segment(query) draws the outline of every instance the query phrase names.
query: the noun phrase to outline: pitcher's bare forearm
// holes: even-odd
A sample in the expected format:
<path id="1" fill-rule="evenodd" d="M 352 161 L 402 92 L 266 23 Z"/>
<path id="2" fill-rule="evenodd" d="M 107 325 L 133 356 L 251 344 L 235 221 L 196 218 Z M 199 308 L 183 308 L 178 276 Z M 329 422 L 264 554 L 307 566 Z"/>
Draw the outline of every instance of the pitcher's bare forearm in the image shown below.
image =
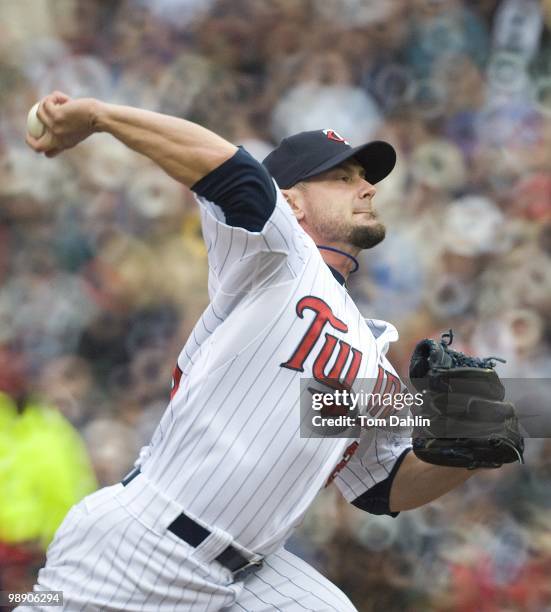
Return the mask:
<path id="1" fill-rule="evenodd" d="M 135 151 L 148 157 L 179 182 L 190 187 L 235 154 L 237 147 L 209 130 L 186 120 L 136 108 L 105 103 L 92 98 L 72 98 L 61 92 L 53 92 L 41 101 L 37 114 L 47 129 L 39 139 L 27 134 L 26 142 L 35 151 L 52 157 L 77 145 L 95 132 L 109 133 Z"/>
<path id="2" fill-rule="evenodd" d="M 462 484 L 479 470 L 433 465 L 419 459 L 410 451 L 400 466 L 393 481 L 390 494 L 390 511 L 395 512 L 409 510 L 419 507 L 436 499 Z"/>
<path id="3" fill-rule="evenodd" d="M 173 178 L 187 185 L 191 186 L 236 153 L 237 148 L 226 140 L 202 126 L 186 120 L 141 109 L 99 102 L 96 107 L 94 130 L 109 133 L 133 150 L 150 158 Z"/>

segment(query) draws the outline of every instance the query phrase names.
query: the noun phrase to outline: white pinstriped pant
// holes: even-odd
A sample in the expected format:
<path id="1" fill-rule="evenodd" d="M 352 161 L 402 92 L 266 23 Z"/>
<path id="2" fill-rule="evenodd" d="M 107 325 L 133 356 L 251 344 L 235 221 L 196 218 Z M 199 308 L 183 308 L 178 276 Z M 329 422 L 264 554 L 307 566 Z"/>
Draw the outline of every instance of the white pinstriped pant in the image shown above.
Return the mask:
<path id="1" fill-rule="evenodd" d="M 231 542 L 226 533 L 215 531 L 195 549 L 166 528 L 183 509 L 150 486 L 143 475 L 138 475 L 126 488 L 119 484 L 99 490 L 71 509 L 58 531 L 48 550 L 46 566 L 40 570 L 35 590 L 59 590 L 64 592 L 64 610 L 71 612 L 160 611 L 226 612 L 311 611 L 352 612 L 356 609 L 342 592 L 313 568 L 283 548 L 267 556 L 263 567 L 244 581 L 232 583 L 231 572 L 213 559 Z M 16 612 L 35 612 L 43 608 L 19 606 Z M 57 609 L 48 607 L 43 612 L 51 612 Z"/>

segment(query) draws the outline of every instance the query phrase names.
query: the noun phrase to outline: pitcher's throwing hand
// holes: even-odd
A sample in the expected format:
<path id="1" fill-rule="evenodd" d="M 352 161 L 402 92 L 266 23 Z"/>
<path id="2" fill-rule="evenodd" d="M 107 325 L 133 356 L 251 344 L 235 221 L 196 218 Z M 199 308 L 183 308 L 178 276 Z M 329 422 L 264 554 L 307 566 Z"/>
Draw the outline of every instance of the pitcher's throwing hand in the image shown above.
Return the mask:
<path id="1" fill-rule="evenodd" d="M 64 150 L 74 147 L 96 131 L 96 122 L 98 106 L 97 101 L 93 99 L 72 99 L 64 93 L 56 91 L 45 97 L 40 103 L 36 114 L 46 128 L 42 136 L 36 138 L 27 133 L 26 142 L 36 153 L 43 153 L 48 157 L 53 157 Z"/>

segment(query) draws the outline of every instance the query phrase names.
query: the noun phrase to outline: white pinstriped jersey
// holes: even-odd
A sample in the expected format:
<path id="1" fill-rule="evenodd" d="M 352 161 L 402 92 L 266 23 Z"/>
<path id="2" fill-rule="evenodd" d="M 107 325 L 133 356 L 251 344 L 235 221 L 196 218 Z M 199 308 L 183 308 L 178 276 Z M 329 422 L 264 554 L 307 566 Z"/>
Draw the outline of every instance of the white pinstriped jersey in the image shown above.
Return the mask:
<path id="1" fill-rule="evenodd" d="M 226 225 L 222 208 L 198 196 L 209 261 L 209 304 L 180 354 L 172 398 L 141 464 L 143 474 L 169 497 L 182 504 L 187 514 L 232 535 L 242 546 L 265 555 L 278 548 L 301 519 L 317 493 L 331 476 L 347 499 L 351 501 L 388 476 L 397 457 L 409 446 L 408 439 L 397 442 L 382 433 L 364 431 L 354 454 L 341 461 L 354 440 L 337 438 L 302 438 L 299 433 L 300 420 L 299 401 L 301 377 L 312 377 L 320 351 L 334 343 L 334 350 L 324 365 L 331 370 L 340 359 L 341 372 L 354 369 L 355 377 L 376 379 L 380 366 L 393 372 L 385 357 L 389 342 L 397 340 L 397 330 L 388 323 L 364 319 L 343 286 L 336 281 L 310 237 L 301 228 L 278 189 L 274 212 L 260 232 Z M 313 344 L 297 356 L 297 348 L 317 320 L 319 333 Z M 289 367 L 293 355 L 303 370 Z M 335 466 L 342 466 L 335 476 Z"/>

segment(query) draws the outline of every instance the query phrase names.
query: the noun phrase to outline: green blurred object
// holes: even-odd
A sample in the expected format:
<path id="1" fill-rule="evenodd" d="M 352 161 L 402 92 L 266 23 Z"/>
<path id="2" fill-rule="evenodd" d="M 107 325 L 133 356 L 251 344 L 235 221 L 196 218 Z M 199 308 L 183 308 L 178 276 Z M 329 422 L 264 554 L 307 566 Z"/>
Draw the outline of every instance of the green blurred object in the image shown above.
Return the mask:
<path id="1" fill-rule="evenodd" d="M 96 479 L 84 445 L 76 431 L 56 408 L 36 403 L 28 403 L 20 415 L 10 397 L 0 392 L 0 541 L 13 543 L 29 541 L 37 541 L 46 549 L 69 509 L 86 495 L 98 488 Z"/>

